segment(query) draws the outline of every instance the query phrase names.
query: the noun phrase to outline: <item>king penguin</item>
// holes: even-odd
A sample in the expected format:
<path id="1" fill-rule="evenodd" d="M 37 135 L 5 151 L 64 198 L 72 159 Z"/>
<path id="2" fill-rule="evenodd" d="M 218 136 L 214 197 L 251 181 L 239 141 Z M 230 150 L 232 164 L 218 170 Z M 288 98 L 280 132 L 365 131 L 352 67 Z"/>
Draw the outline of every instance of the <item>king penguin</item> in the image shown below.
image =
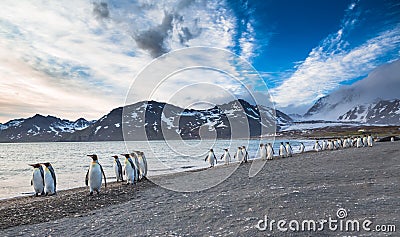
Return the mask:
<path id="1" fill-rule="evenodd" d="M 147 178 L 148 168 L 148 164 L 147 159 L 144 153 L 144 152 L 141 151 L 140 153 L 143 161 L 144 163 L 145 171 L 144 169 L 144 174 L 145 178 Z"/>
<path id="2" fill-rule="evenodd" d="M 224 149 L 224 154 L 219 158 L 225 161 L 224 162 L 225 164 L 229 164 L 231 161 L 231 157 L 227 148 Z"/>
<path id="3" fill-rule="evenodd" d="M 315 142 L 314 149 L 317 153 L 318 152 L 322 149 L 320 145 L 318 140 Z"/>
<path id="4" fill-rule="evenodd" d="M 121 155 L 125 156 L 124 167 L 123 171 L 125 175 L 127 183 L 128 184 L 132 184 L 132 186 L 135 182 L 135 178 L 136 170 L 134 163 L 131 158 L 130 155 L 131 154 L 121 154 Z"/>
<path id="5" fill-rule="evenodd" d="M 98 161 L 98 156 L 94 154 L 92 155 L 86 155 L 92 158 L 92 161 L 86 175 L 85 183 L 87 187 L 89 183 L 90 193 L 89 195 L 93 195 L 93 191 L 97 191 L 96 192 L 98 196 L 101 188 L 102 181 L 102 177 L 104 177 L 105 187 L 107 187 L 106 177 L 102 167 Z"/>
<path id="6" fill-rule="evenodd" d="M 345 137 L 343 141 L 343 148 L 348 148 L 348 139 Z"/>
<path id="7" fill-rule="evenodd" d="M 249 156 L 245 146 L 242 146 L 243 159 L 242 162 L 247 163 L 249 158 Z"/>
<path id="8" fill-rule="evenodd" d="M 373 146 L 373 139 L 371 134 L 369 134 L 367 140 L 368 146 L 371 147 Z"/>
<path id="9" fill-rule="evenodd" d="M 44 184 L 45 182 L 44 192 L 46 196 L 48 195 L 52 195 L 56 194 L 56 176 L 53 168 L 49 162 L 42 163 L 43 167 L 44 165 Z"/>
<path id="10" fill-rule="evenodd" d="M 119 181 L 123 182 L 124 181 L 123 179 L 123 175 L 122 166 L 119 159 L 117 155 L 112 156 L 114 159 L 113 167 L 115 172 L 116 178 L 117 183 Z"/>
<path id="11" fill-rule="evenodd" d="M 144 153 L 140 151 L 136 151 L 138 163 L 139 173 L 139 180 L 145 179 L 147 174 L 147 162 L 145 160 Z"/>
<path id="12" fill-rule="evenodd" d="M 286 142 L 286 147 L 285 145 L 286 151 L 286 153 L 288 157 L 292 157 L 293 153 L 293 150 L 289 142 Z"/>
<path id="13" fill-rule="evenodd" d="M 135 150 L 135 152 L 130 153 L 132 161 L 133 161 L 135 168 L 135 181 L 137 182 L 141 180 L 140 173 L 140 168 L 138 158 L 138 154 Z"/>
<path id="14" fill-rule="evenodd" d="M 238 149 L 235 155 L 234 154 L 234 159 L 235 159 L 237 158 L 239 162 L 242 162 L 243 156 L 242 147 L 238 147 Z"/>
<path id="15" fill-rule="evenodd" d="M 32 184 L 35 192 L 35 193 L 36 198 L 39 194 L 44 195 L 44 185 L 45 187 L 44 178 L 44 171 L 41 165 L 39 164 L 31 164 L 29 165 L 33 167 L 33 173 L 31 181 L 31 186 Z"/>
<path id="16" fill-rule="evenodd" d="M 328 141 L 324 140 L 322 142 L 322 148 L 320 149 L 325 150 L 327 149 L 327 142 Z"/>
<path id="17" fill-rule="evenodd" d="M 260 153 L 260 157 L 263 161 L 264 160 L 267 158 L 267 151 L 266 146 L 263 145 L 265 144 L 260 144 L 259 153 Z"/>
<path id="18" fill-rule="evenodd" d="M 363 142 L 361 137 L 359 136 L 356 141 L 356 147 L 359 148 L 363 147 Z"/>
<path id="19" fill-rule="evenodd" d="M 301 143 L 300 141 L 300 148 L 299 146 L 300 153 L 304 153 L 305 151 L 305 146 L 302 141 Z"/>
<path id="20" fill-rule="evenodd" d="M 208 161 L 210 165 L 210 169 L 212 167 L 214 167 L 214 162 L 216 165 L 217 161 L 217 160 L 214 153 L 213 149 L 210 149 L 208 154 L 207 155 L 205 159 L 205 161 Z"/>
<path id="21" fill-rule="evenodd" d="M 273 158 L 274 153 L 275 153 L 271 143 L 268 143 L 267 148 L 267 160 L 272 160 Z"/>
<path id="22" fill-rule="evenodd" d="M 286 149 L 282 141 L 280 144 L 279 152 L 279 156 L 282 158 L 286 157 L 287 153 L 286 155 Z"/>

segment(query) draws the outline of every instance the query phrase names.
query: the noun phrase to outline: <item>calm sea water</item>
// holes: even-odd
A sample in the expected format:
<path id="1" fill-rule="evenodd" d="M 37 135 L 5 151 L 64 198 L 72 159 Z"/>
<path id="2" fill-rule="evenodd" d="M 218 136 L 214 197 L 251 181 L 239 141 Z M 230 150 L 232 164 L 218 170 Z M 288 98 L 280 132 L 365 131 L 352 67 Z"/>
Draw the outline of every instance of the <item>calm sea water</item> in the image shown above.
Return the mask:
<path id="1" fill-rule="evenodd" d="M 257 150 L 260 141 L 256 140 L 240 140 L 192 141 L 159 141 L 129 142 L 125 144 L 124 142 L 91 142 L 69 143 L 38 143 L 0 144 L 0 199 L 33 194 L 33 188 L 30 184 L 32 173 L 32 167 L 27 165 L 34 163 L 48 162 L 52 163 L 56 173 L 57 179 L 57 189 L 60 190 L 84 186 L 84 182 L 86 173 L 91 159 L 85 155 L 96 153 L 99 157 L 99 162 L 102 165 L 108 181 L 115 181 L 115 176 L 112 168 L 113 164 L 113 160 L 112 155 L 124 153 L 135 150 L 140 150 L 145 152 L 149 165 L 149 171 L 148 176 L 170 173 L 179 172 L 190 169 L 197 169 L 209 166 L 204 160 L 209 148 L 213 147 L 218 160 L 223 153 L 223 148 L 229 148 L 232 158 L 238 146 L 246 145 L 251 159 L 257 157 Z M 295 153 L 298 152 L 299 141 L 290 141 Z M 302 141 L 306 146 L 306 150 L 312 149 L 313 141 Z M 276 140 L 273 145 L 277 153 L 280 141 Z M 265 140 L 264 143 L 269 142 L 273 143 L 273 140 Z M 123 157 L 119 157 L 122 163 Z M 223 164 L 220 161 L 218 165 Z"/>

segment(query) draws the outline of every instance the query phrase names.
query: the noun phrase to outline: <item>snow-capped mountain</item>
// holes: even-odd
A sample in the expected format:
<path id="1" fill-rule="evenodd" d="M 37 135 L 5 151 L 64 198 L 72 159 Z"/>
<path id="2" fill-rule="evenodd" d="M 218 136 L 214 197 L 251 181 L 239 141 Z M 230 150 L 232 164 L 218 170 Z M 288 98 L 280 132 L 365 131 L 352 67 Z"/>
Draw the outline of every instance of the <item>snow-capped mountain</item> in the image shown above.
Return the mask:
<path id="1" fill-rule="evenodd" d="M 400 98 L 399 87 L 400 89 L 400 60 L 379 67 L 372 72 L 365 78 L 349 86 L 343 86 L 330 94 L 317 100 L 315 104 L 310 108 L 303 117 L 308 120 L 318 120 L 335 121 L 339 120 L 381 124 L 399 124 L 397 102 Z"/>
<path id="2" fill-rule="evenodd" d="M 400 100 L 394 100 L 386 101 L 382 100 L 378 102 L 371 104 L 367 107 L 363 105 L 357 106 L 350 110 L 346 113 L 337 118 L 342 121 L 359 121 L 364 123 L 373 124 L 385 124 L 396 125 L 400 124 Z"/>
<path id="3" fill-rule="evenodd" d="M 206 137 L 229 138 L 234 137 L 259 136 L 262 134 L 271 134 L 275 132 L 275 123 L 279 126 L 285 125 L 292 122 L 291 118 L 282 112 L 261 106 L 257 107 L 243 100 L 237 100 L 222 105 L 218 105 L 212 108 L 204 110 L 185 109 L 169 104 L 152 101 L 139 102 L 128 106 L 117 108 L 113 110 L 86 129 L 74 133 L 64 139 L 68 141 L 97 141 L 120 140 L 124 138 L 127 140 L 143 140 L 147 139 L 151 140 L 170 139 L 197 139 Z M 124 135 L 122 129 L 124 127 Z"/>
<path id="4" fill-rule="evenodd" d="M 16 141 L 20 142 L 53 141 L 58 141 L 62 139 L 65 134 L 70 134 L 76 131 L 82 130 L 90 126 L 95 121 L 88 121 L 82 118 L 75 121 L 64 120 L 56 117 L 50 116 L 44 116 L 37 114 L 35 116 L 25 119 L 18 119 L 12 120 L 4 124 L 0 124 L 0 142 L 12 142 Z"/>

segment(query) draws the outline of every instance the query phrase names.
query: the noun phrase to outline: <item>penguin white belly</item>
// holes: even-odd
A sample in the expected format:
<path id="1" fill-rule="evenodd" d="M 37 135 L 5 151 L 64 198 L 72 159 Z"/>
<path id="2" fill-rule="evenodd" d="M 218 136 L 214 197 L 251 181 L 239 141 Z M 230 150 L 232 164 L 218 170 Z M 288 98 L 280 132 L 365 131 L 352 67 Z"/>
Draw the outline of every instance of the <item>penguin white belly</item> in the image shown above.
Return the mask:
<path id="1" fill-rule="evenodd" d="M 269 145 L 267 148 L 267 159 L 272 159 L 273 157 L 273 151 L 271 147 Z"/>
<path id="2" fill-rule="evenodd" d="M 239 151 L 236 153 L 236 157 L 240 163 L 243 159 L 243 155 L 241 151 Z"/>
<path id="3" fill-rule="evenodd" d="M 280 156 L 282 157 L 286 156 L 286 150 L 284 146 L 280 146 Z"/>
<path id="4" fill-rule="evenodd" d="M 210 166 L 214 166 L 214 157 L 211 153 L 207 156 L 209 157 L 207 158 L 210 165 Z"/>
<path id="5" fill-rule="evenodd" d="M 100 191 L 101 186 L 102 182 L 102 173 L 99 165 L 93 165 L 89 171 L 89 184 L 90 190 L 91 192 L 96 191 L 94 190 Z"/>
<path id="6" fill-rule="evenodd" d="M 42 193 L 44 190 L 43 177 L 42 179 L 41 173 L 39 169 L 35 169 L 33 173 L 33 177 L 32 180 L 35 193 L 36 194 Z"/>
<path id="7" fill-rule="evenodd" d="M 117 163 L 114 161 L 114 165 L 113 166 L 117 181 L 119 178 L 119 172 Z"/>
<path id="8" fill-rule="evenodd" d="M 50 172 L 48 171 L 44 173 L 45 188 L 44 189 L 45 193 L 50 194 L 54 194 L 55 192 L 54 181 Z"/>
<path id="9" fill-rule="evenodd" d="M 127 182 L 127 183 L 131 183 L 133 184 L 135 180 L 135 171 L 130 164 L 131 163 L 127 163 L 126 165 L 125 163 L 125 174 Z"/>
<path id="10" fill-rule="evenodd" d="M 225 152 L 223 156 L 223 159 L 225 164 L 229 164 L 230 160 L 229 162 L 229 157 L 227 152 Z"/>
<path id="11" fill-rule="evenodd" d="M 266 159 L 267 155 L 266 153 L 267 153 L 266 149 L 263 147 L 260 151 L 260 158 L 262 159 Z"/>
<path id="12" fill-rule="evenodd" d="M 368 146 L 372 147 L 373 146 L 373 142 L 372 137 L 368 137 Z"/>

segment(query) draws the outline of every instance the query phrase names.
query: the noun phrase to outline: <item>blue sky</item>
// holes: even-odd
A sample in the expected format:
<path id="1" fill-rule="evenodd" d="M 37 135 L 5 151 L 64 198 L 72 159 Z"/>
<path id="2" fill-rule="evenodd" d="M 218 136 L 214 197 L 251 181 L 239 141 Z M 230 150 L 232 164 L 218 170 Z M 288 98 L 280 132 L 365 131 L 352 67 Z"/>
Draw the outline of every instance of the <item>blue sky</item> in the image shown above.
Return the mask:
<path id="1" fill-rule="evenodd" d="M 303 0 L 265 1 L 257 0 L 240 1 L 164 0 L 160 1 L 140 0 L 91 0 L 52 1 L 5 0 L 0 3 L 0 102 L 0 124 L 12 118 L 29 117 L 37 113 L 54 115 L 69 119 L 85 118 L 96 119 L 113 109 L 124 104 L 126 95 L 134 79 L 142 69 L 160 55 L 180 49 L 195 46 L 214 47 L 232 51 L 253 65 L 267 85 L 276 107 L 288 113 L 304 113 L 319 98 L 337 89 L 342 85 L 348 85 L 362 79 L 379 66 L 400 59 L 400 3 L 396 1 L 381 1 L 371 0 L 349 1 Z M 231 94 L 240 97 L 243 90 L 225 76 L 196 71 L 196 75 L 184 74 L 169 81 L 168 90 L 159 92 L 156 99 L 168 102 L 172 91 L 184 82 L 191 83 L 197 80 L 202 82 L 223 84 Z M 219 103 L 229 99 L 199 90 L 188 91 L 192 98 L 173 98 L 178 101 L 188 100 L 180 106 L 185 106 L 197 100 Z M 234 66 L 229 69 L 233 75 L 242 75 L 238 80 L 247 80 Z M 140 96 L 140 85 L 134 88 L 135 100 L 147 99 Z M 227 62 L 220 62 L 219 67 L 228 68 Z M 196 58 L 189 59 L 196 63 Z"/>

